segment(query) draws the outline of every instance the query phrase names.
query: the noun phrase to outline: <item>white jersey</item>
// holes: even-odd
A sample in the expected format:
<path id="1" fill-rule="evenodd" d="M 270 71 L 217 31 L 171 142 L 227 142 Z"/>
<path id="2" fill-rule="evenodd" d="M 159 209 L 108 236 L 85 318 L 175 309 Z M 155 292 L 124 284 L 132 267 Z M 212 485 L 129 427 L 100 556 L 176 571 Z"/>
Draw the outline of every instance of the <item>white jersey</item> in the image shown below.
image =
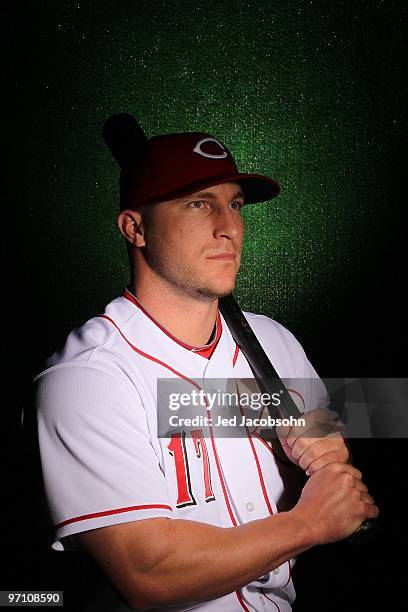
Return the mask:
<path id="1" fill-rule="evenodd" d="M 216 437 L 210 427 L 195 427 L 170 437 L 158 437 L 157 396 L 157 379 L 172 378 L 205 389 L 207 380 L 253 378 L 249 365 L 234 341 L 222 317 L 218 317 L 219 331 L 216 346 L 209 358 L 179 342 L 156 323 L 126 289 L 123 294 L 109 303 L 103 315 L 92 318 L 81 327 L 71 332 L 63 349 L 51 357 L 45 370 L 36 377 L 39 437 L 44 482 L 50 513 L 55 527 L 54 550 L 70 548 L 70 536 L 85 531 L 116 524 L 158 517 L 176 518 L 207 523 L 227 528 L 265 517 L 277 512 L 277 502 L 283 492 L 283 483 L 271 446 L 254 432 L 238 437 Z M 291 577 L 292 560 L 239 590 L 217 599 L 177 610 L 221 611 L 244 610 L 290 610 L 295 594 Z M 295 337 L 280 324 L 264 316 L 246 313 L 247 318 L 282 379 L 316 379 L 317 375 Z M 305 410 L 315 408 L 316 398 L 308 396 L 308 389 L 296 390 Z"/>

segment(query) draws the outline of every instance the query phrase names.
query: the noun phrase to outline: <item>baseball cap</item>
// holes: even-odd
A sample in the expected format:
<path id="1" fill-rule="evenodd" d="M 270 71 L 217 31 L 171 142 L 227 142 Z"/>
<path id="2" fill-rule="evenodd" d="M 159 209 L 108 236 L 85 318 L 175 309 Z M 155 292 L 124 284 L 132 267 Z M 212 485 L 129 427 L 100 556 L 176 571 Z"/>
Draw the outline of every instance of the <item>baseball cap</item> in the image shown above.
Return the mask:
<path id="1" fill-rule="evenodd" d="M 208 187 L 227 182 L 237 182 L 243 190 L 246 203 L 264 202 L 276 196 L 280 190 L 279 184 L 271 178 L 257 174 L 247 174 L 239 172 L 232 154 L 221 141 L 209 133 L 195 132 L 173 133 L 146 138 L 140 126 L 132 116 L 125 114 L 112 116 L 105 124 L 103 132 L 105 140 L 121 166 L 120 185 L 120 207 L 129 209 L 186 196 Z"/>

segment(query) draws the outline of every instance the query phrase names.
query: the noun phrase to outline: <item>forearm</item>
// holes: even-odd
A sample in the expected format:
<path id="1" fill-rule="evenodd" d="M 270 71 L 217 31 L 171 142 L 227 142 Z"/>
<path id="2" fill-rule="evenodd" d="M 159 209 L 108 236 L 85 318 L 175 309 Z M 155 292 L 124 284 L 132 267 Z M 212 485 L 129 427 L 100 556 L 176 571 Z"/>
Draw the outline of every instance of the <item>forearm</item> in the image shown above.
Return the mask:
<path id="1" fill-rule="evenodd" d="M 251 522 L 241 526 L 229 528 L 221 528 L 205 524 L 182 520 L 167 521 L 168 525 L 165 544 L 161 551 L 161 556 L 153 561 L 153 565 L 144 567 L 144 580 L 140 583 L 144 592 L 153 594 L 152 602 L 143 599 L 144 595 L 136 591 L 133 603 L 134 607 L 171 603 L 191 603 L 221 596 L 239 589 L 285 562 L 308 548 L 312 545 L 310 535 L 295 513 L 289 512 Z"/>
<path id="2" fill-rule="evenodd" d="M 190 603 L 219 597 L 239 589 L 262 576 L 312 546 L 341 540 L 355 531 L 366 518 L 376 518 L 378 509 L 361 478 L 361 473 L 350 465 L 338 462 L 329 464 L 315 472 L 307 481 L 297 504 L 292 510 L 254 521 L 241 526 L 226 528 L 179 519 L 153 518 L 105 527 L 78 534 L 78 538 L 88 552 L 96 559 L 131 608 L 143 609 L 181 603 Z"/>

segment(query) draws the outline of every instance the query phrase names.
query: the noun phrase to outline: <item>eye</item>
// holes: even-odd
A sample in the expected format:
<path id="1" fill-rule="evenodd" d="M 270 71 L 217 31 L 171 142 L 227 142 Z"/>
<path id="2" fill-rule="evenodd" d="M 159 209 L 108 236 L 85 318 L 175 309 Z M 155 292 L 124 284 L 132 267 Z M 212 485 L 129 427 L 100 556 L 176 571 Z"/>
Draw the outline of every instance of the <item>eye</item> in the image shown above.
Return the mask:
<path id="1" fill-rule="evenodd" d="M 241 210 L 244 205 L 243 201 L 237 200 L 230 203 L 230 207 L 235 210 Z"/>
<path id="2" fill-rule="evenodd" d="M 193 208 L 198 209 L 204 208 L 204 202 L 202 201 L 194 201 L 189 203 L 189 207 Z"/>

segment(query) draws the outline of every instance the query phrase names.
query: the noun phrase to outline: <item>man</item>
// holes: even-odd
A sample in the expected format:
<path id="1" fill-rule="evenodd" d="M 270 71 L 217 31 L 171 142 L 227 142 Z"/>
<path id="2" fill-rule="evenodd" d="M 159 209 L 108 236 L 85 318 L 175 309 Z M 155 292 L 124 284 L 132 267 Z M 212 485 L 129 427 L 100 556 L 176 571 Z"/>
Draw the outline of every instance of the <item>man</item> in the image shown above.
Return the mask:
<path id="1" fill-rule="evenodd" d="M 378 510 L 361 479 L 361 473 L 347 463 L 349 454 L 340 433 L 302 436 L 294 429 L 281 438 L 287 456 L 310 476 L 296 505 L 289 511 L 277 513 L 277 504 L 285 489 L 271 446 L 254 432 L 235 438 L 217 437 L 211 424 L 160 435 L 157 379 L 170 378 L 201 392 L 211 379 L 241 380 L 253 374 L 219 313 L 218 299 L 232 292 L 239 269 L 244 226 L 241 210 L 245 204 L 272 199 L 280 191 L 276 182 L 264 176 L 239 174 L 229 150 L 212 135 L 201 133 L 172 134 L 147 140 L 132 118 L 117 115 L 105 125 L 105 136 L 121 166 L 121 207 L 117 224 L 128 245 L 131 277 L 124 294 L 111 302 L 103 313 L 70 334 L 63 350 L 53 356 L 37 380 L 39 439 L 46 493 L 55 528 L 54 549 L 81 546 L 95 558 L 128 606 L 136 610 L 171 606 L 179 610 L 290 610 L 294 595 L 290 569 L 295 556 L 315 545 L 336 541 L 351 535 L 365 519 L 377 516 Z M 317 375 L 294 336 L 275 321 L 248 313 L 249 321 L 282 378 L 317 379 Z M 302 395 L 305 411 L 313 411 L 315 398 Z M 314 429 L 313 417 L 308 417 L 309 433 Z"/>

